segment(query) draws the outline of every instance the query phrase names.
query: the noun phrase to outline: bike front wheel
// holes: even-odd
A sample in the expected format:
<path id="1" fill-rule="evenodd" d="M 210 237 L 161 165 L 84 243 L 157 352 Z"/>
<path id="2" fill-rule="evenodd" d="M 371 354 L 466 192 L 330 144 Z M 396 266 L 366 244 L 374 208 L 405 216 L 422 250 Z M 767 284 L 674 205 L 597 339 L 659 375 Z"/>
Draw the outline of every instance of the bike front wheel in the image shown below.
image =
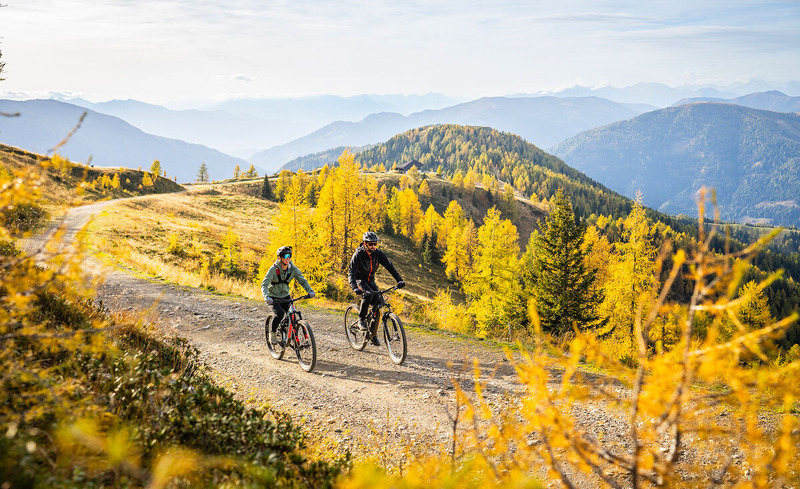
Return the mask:
<path id="1" fill-rule="evenodd" d="M 359 307 L 354 304 L 350 304 L 345 312 L 344 323 L 344 328 L 347 339 L 351 347 L 357 351 L 361 351 L 365 348 L 367 341 L 367 331 L 362 331 L 360 328 L 359 313 Z"/>
<path id="2" fill-rule="evenodd" d="M 273 332 L 271 326 L 274 317 L 270 314 L 265 321 L 265 335 L 268 349 L 272 357 L 279 360 L 283 357 L 285 350 L 285 346 L 281 341 L 281 329 L 279 325 L 277 331 Z"/>
<path id="3" fill-rule="evenodd" d="M 405 360 L 407 355 L 407 343 L 406 336 L 403 325 L 399 317 L 395 313 L 390 313 L 384 316 L 383 321 L 384 340 L 390 357 L 393 362 L 398 365 L 402 364 Z"/>
<path id="4" fill-rule="evenodd" d="M 315 339 L 311 328 L 305 319 L 297 322 L 295 333 L 294 347 L 298 362 L 303 370 L 310 372 L 315 368 L 317 353 Z"/>

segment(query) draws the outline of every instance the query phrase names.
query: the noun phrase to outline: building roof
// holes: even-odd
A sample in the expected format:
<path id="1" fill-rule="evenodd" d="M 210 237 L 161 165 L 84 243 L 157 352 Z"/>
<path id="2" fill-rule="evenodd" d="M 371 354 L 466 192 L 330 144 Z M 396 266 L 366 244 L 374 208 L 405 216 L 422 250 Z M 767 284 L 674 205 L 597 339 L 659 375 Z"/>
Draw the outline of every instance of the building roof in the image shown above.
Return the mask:
<path id="1" fill-rule="evenodd" d="M 412 166 L 416 166 L 419 169 L 421 169 L 423 165 L 419 161 L 414 159 L 408 162 L 402 164 L 397 167 L 399 169 L 405 171 L 409 170 Z"/>

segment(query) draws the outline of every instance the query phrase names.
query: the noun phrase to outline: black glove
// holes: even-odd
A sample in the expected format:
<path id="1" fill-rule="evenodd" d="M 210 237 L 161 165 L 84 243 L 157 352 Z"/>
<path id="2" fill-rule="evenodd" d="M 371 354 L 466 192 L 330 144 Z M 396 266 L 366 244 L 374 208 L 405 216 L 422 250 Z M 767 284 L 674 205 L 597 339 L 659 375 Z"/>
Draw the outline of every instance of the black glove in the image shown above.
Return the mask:
<path id="1" fill-rule="evenodd" d="M 405 282 L 401 280 L 397 282 L 397 288 L 400 289 L 404 287 L 405 286 Z"/>
<path id="2" fill-rule="evenodd" d="M 360 289 L 353 289 L 353 292 L 357 295 L 362 295 L 363 293 L 364 292 Z"/>

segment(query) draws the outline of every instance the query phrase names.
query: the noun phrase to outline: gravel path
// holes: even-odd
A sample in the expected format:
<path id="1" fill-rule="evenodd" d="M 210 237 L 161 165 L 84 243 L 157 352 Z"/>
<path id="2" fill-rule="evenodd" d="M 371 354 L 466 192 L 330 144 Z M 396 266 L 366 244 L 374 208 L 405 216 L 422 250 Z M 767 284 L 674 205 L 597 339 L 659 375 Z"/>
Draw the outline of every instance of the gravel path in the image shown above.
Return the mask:
<path id="1" fill-rule="evenodd" d="M 97 289 L 97 298 L 112 311 L 148 312 L 148 318 L 164 332 L 187 338 L 200 352 L 201 359 L 244 398 L 265 399 L 273 406 L 324 430 L 334 444 L 356 451 L 367 444 L 374 427 L 385 430 L 388 422 L 392 436 L 406 440 L 422 437 L 429 442 L 450 441 L 451 429 L 448 407 L 452 412 L 454 404 L 453 377 L 469 390 L 472 386 L 472 359 L 476 358 L 484 372 L 494 372 L 485 391 L 489 399 L 499 398 L 514 387 L 516 376 L 501 347 L 489 342 L 458 338 L 443 332 L 433 332 L 407 325 L 408 357 L 401 367 L 392 363 L 385 348 L 369 345 L 359 353 L 348 345 L 343 329 L 344 312 L 313 307 L 308 301 L 297 304 L 315 333 L 318 354 L 316 368 L 311 374 L 301 370 L 291 349 L 280 362 L 269 355 L 264 338 L 264 322 L 268 307 L 262 302 L 236 297 L 217 295 L 204 290 L 176 285 L 138 276 L 123 270 L 103 267 L 93 260 L 86 268 L 105 274 L 105 282 Z M 65 241 L 69 242 L 91 216 L 101 211 L 108 201 L 70 209 L 63 221 L 67 228 Z M 28 243 L 29 250 L 42 245 L 41 238 Z"/>
<path id="2" fill-rule="evenodd" d="M 314 307 L 308 303 L 299 302 L 299 308 L 314 330 L 318 352 L 316 369 L 308 374 L 299 367 L 291 349 L 280 362 L 269 355 L 264 338 L 264 322 L 268 309 L 263 302 L 235 297 L 216 295 L 204 290 L 170 284 L 117 269 L 108 269 L 91 260 L 88 269 L 104 268 L 105 281 L 97 290 L 97 297 L 112 311 L 147 312 L 151 322 L 164 332 L 185 338 L 199 350 L 201 358 L 218 378 L 245 400 L 263 401 L 303 422 L 319 442 L 335 452 L 374 453 L 382 449 L 400 450 L 412 440 L 444 446 L 452 439 L 450 413 L 454 408 L 454 389 L 451 380 L 456 379 L 469 393 L 472 389 L 472 365 L 475 360 L 484 374 L 484 396 L 495 405 L 504 405 L 519 390 L 514 369 L 499 345 L 406 325 L 409 355 L 402 366 L 393 365 L 384 347 L 367 346 L 361 353 L 350 348 L 343 331 L 343 312 Z M 605 404 L 589 403 L 571 406 L 588 438 L 600 438 L 624 451 L 629 447 L 627 414 Z M 108 202 L 71 209 L 64 219 L 68 239 Z M 579 487 L 596 487 L 599 481 L 572 474 Z M 42 237 L 27 242 L 26 250 L 41 249 L 43 241 Z M 551 377 L 553 388 L 559 388 L 558 375 Z M 598 377 L 592 382 L 605 382 L 609 380 Z"/>

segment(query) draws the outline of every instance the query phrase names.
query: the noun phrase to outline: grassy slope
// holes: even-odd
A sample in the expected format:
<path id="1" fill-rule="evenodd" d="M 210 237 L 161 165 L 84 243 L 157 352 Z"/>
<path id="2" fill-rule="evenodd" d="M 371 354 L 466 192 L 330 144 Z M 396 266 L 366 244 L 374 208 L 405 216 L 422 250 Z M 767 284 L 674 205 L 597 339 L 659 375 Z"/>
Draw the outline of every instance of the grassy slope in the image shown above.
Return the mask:
<path id="1" fill-rule="evenodd" d="M 255 299 L 261 299 L 259 285 L 252 281 L 258 269 L 258 263 L 264 255 L 272 257 L 273 250 L 265 248 L 269 232 L 273 229 L 272 221 L 278 210 L 278 204 L 244 195 L 243 189 L 247 184 L 197 186 L 188 192 L 113 203 L 90 226 L 91 239 L 98 250 L 112 256 L 117 262 L 147 275 L 190 286 L 209 288 L 221 293 L 229 293 Z M 455 298 L 462 298 L 457 288 L 447 282 L 443 265 L 422 265 L 419 253 L 405 237 L 385 235 L 382 242 L 382 247 L 410 285 L 402 292 L 411 304 L 433 297 L 440 288 L 451 287 Z M 213 274 L 204 278 L 199 273 L 204 258 L 209 259 L 222 253 L 221 241 L 229 227 L 239 237 L 238 244 L 243 269 L 248 271 L 250 278 L 235 280 Z M 184 253 L 173 254 L 167 251 L 170 234 L 177 235 Z M 393 281 L 387 272 L 383 271 L 378 274 L 378 283 L 386 285 Z M 338 273 L 331 280 L 346 279 L 345 273 Z M 327 304 L 337 308 L 342 305 Z"/>
<path id="2" fill-rule="evenodd" d="M 168 179 L 161 177 L 157 178 L 152 186 L 139 188 L 144 175 L 144 171 L 120 168 L 91 167 L 72 162 L 67 170 L 63 171 L 51 167 L 51 158 L 22 150 L 18 148 L 0 144 L 0 168 L 10 171 L 21 171 L 41 177 L 42 205 L 52 214 L 59 214 L 64 205 L 78 205 L 103 199 L 128 197 L 132 196 L 182 191 L 183 187 Z M 82 182 L 91 182 L 106 174 L 113 178 L 114 173 L 119 174 L 121 184 L 119 189 L 101 191 L 88 188 L 81 192 L 77 190 Z"/>
<path id="3" fill-rule="evenodd" d="M 252 180 L 193 186 L 190 192 L 115 203 L 94 221 L 91 228 L 95 245 L 101 251 L 113 256 L 123 264 L 151 276 L 186 285 L 208 287 L 222 293 L 230 293 L 256 299 L 260 298 L 258 285 L 253 283 L 260 259 L 273 253 L 265 247 L 274 217 L 278 211 L 278 204 L 260 199 L 261 180 Z M 383 234 L 382 247 L 409 285 L 402 293 L 411 305 L 431 299 L 441 289 L 449 289 L 456 300 L 464 299 L 458 287 L 447 280 L 442 264 L 424 265 L 419 251 L 406 237 Z M 428 175 L 434 208 L 440 213 L 444 212 L 452 196 L 479 225 L 491 204 L 486 197 L 486 193 L 479 189 L 474 196 L 453 192 L 449 181 Z M 212 259 L 222 253 L 221 241 L 229 227 L 237 235 L 242 269 L 247 271 L 248 279 L 234 280 L 213 275 L 204 279 L 200 275 L 203 259 Z M 521 196 L 518 201 L 519 217 L 517 221 L 521 245 L 525 246 L 528 236 L 536 227 L 536 221 L 545 215 L 545 211 Z M 389 187 L 399 185 L 400 174 L 390 172 L 372 175 Z M 169 253 L 167 249 L 171 233 L 176 235 L 182 248 L 180 253 Z M 390 285 L 393 281 L 387 272 L 381 271 L 377 276 L 380 285 Z M 346 279 L 343 272 L 332 277 L 332 281 Z"/>
<path id="4" fill-rule="evenodd" d="M 204 259 L 211 260 L 223 253 L 221 243 L 229 228 L 237 235 L 243 270 L 253 273 L 257 270 L 259 260 L 268 251 L 265 247 L 267 236 L 272 226 L 271 221 L 278 209 L 277 204 L 227 191 L 225 186 L 211 185 L 195 188 L 188 192 L 113 203 L 90 226 L 93 243 L 100 251 L 111 255 L 125 265 L 149 275 L 188 286 L 203 286 L 225 293 L 231 293 L 255 299 L 260 298 L 257 285 L 245 280 L 236 281 L 219 277 L 203 280 L 200 273 Z M 177 236 L 181 250 L 172 253 L 168 252 L 170 234 Z"/>

